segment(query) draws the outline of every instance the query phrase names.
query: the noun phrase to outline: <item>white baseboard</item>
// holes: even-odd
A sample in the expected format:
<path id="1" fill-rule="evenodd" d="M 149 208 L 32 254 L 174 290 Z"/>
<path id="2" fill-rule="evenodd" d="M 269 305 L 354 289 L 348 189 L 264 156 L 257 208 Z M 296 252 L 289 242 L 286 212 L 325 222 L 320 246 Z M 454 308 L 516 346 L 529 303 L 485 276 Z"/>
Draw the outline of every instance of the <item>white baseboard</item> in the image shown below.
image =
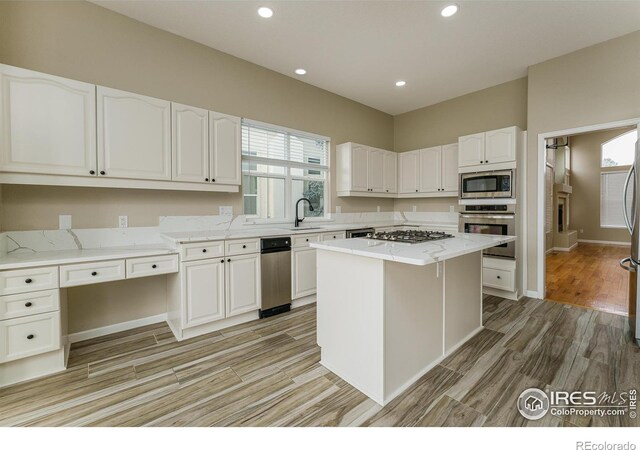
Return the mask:
<path id="1" fill-rule="evenodd" d="M 301 307 L 310 304 L 315 303 L 317 299 L 316 294 L 314 294 L 301 298 L 292 300 L 291 308 L 293 309 Z"/>
<path id="2" fill-rule="evenodd" d="M 167 321 L 167 313 L 157 315 L 115 324 L 103 327 L 88 330 L 70 334 L 66 337 L 68 342 L 70 344 L 118 332 L 124 331 L 143 326 Z"/>
<path id="3" fill-rule="evenodd" d="M 606 245 L 625 246 L 631 246 L 631 244 L 627 242 L 615 241 L 592 240 L 579 239 L 578 238 L 578 243 L 584 243 L 601 244 Z"/>
<path id="4" fill-rule="evenodd" d="M 578 244 L 581 241 L 578 241 L 570 247 L 569 248 L 561 247 L 554 247 L 548 250 L 547 249 L 547 253 L 555 251 L 560 252 L 569 252 L 576 248 Z"/>
<path id="5" fill-rule="evenodd" d="M 543 298 L 539 295 L 538 291 L 528 290 L 526 292 L 526 296 L 530 298 L 534 298 L 539 299 Z"/>

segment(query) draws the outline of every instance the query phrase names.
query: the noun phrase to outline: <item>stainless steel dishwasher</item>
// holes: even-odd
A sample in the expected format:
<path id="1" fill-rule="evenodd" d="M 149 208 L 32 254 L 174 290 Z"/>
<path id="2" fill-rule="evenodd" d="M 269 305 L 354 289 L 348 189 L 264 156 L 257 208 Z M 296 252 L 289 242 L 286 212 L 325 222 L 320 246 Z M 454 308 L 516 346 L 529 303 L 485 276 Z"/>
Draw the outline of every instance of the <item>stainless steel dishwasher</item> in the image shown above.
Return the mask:
<path id="1" fill-rule="evenodd" d="M 291 241 L 290 237 L 261 238 L 261 288 L 262 292 L 261 305 L 261 309 L 258 317 L 263 318 L 290 311 L 291 305 Z"/>

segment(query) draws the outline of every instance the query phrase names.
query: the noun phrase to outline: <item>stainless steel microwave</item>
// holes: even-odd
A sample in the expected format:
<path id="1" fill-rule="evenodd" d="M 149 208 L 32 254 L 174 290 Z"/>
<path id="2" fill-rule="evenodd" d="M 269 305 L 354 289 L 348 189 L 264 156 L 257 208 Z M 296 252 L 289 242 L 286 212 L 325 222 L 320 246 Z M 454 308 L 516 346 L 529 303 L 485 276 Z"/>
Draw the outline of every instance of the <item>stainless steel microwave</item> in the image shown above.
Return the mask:
<path id="1" fill-rule="evenodd" d="M 515 170 L 509 169 L 510 170 L 490 171 L 484 172 L 464 173 L 460 174 L 460 199 L 476 199 L 499 198 L 515 198 Z"/>

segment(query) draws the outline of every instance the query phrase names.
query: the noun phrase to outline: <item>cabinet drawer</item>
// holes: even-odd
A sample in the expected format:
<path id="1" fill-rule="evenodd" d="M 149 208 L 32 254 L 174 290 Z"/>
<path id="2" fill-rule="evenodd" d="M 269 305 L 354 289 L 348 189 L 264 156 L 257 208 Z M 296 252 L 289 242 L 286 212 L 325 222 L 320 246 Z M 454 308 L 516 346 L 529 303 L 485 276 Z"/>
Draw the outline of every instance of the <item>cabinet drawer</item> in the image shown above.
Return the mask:
<path id="1" fill-rule="evenodd" d="M 6 295 L 58 288 L 58 267 L 42 267 L 40 268 L 33 268 L 0 272 L 0 295 Z"/>
<path id="2" fill-rule="evenodd" d="M 126 278 L 136 278 L 178 272 L 178 255 L 166 255 L 164 256 L 158 256 L 138 258 L 128 259 L 126 261 Z"/>
<path id="3" fill-rule="evenodd" d="M 125 279 L 125 260 L 114 260 L 112 261 L 68 265 L 60 267 L 60 287 L 68 287 L 84 285 L 105 282 Z"/>
<path id="4" fill-rule="evenodd" d="M 323 241 L 330 241 L 336 239 L 345 239 L 346 237 L 346 232 L 344 231 L 336 231 L 338 232 L 324 233 L 320 236 L 320 240 Z"/>
<path id="5" fill-rule="evenodd" d="M 292 236 L 292 248 L 308 247 L 311 242 L 320 242 L 320 234 L 305 234 L 303 235 L 296 235 Z"/>
<path id="6" fill-rule="evenodd" d="M 260 239 L 243 239 L 241 240 L 231 240 L 225 241 L 225 256 L 230 256 L 260 252 Z"/>
<path id="7" fill-rule="evenodd" d="M 510 291 L 514 291 L 515 287 L 514 283 L 515 279 L 513 270 L 506 270 L 487 267 L 483 267 L 483 285 L 489 287 Z"/>
<path id="8" fill-rule="evenodd" d="M 55 350 L 60 348 L 60 312 L 52 312 L 2 321 L 0 323 L 0 362 L 5 362 Z"/>
<path id="9" fill-rule="evenodd" d="M 181 255 L 182 261 L 190 261 L 224 256 L 224 241 L 211 241 L 209 242 L 204 242 L 189 244 L 183 244 Z"/>
<path id="10" fill-rule="evenodd" d="M 32 293 L 17 294 L 0 297 L 0 320 L 9 319 L 59 310 L 59 289 L 51 289 L 53 290 L 40 291 Z"/>

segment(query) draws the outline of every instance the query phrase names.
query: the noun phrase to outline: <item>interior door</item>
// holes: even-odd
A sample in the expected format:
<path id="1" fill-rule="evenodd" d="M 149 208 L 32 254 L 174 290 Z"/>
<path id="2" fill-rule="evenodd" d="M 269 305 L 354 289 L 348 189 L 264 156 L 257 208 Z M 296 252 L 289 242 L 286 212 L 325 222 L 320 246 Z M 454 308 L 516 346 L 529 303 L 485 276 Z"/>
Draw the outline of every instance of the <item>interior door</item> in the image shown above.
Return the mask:
<path id="1" fill-rule="evenodd" d="M 172 117 L 172 180 L 177 181 L 204 183 L 209 182 L 209 131 L 208 110 L 175 103 L 171 103 Z"/>

